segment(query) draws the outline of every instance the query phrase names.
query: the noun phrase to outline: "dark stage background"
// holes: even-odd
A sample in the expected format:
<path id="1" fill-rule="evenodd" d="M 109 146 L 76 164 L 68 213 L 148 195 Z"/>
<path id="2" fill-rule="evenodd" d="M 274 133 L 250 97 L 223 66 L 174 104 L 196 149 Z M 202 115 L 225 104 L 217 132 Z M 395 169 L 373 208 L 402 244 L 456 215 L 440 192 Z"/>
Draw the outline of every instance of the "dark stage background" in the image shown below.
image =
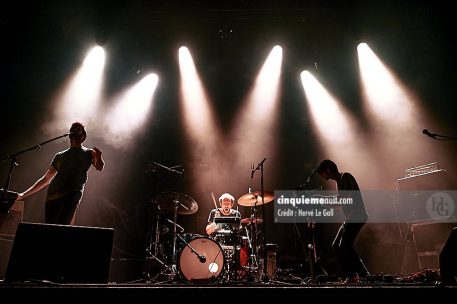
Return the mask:
<path id="1" fill-rule="evenodd" d="M 130 1 L 126 6 L 97 1 L 47 1 L 16 6 L 0 13 L 2 70 L 0 91 L 2 140 L 0 146 L 1 158 L 66 132 L 71 123 L 62 126 L 62 133 L 52 134 L 45 132 L 44 126 L 54 119 L 51 100 L 79 66 L 86 52 L 96 41 L 103 42 L 108 57 L 104 74 L 104 96 L 112 96 L 150 71 L 157 73 L 160 79 L 154 98 L 154 107 L 145 124 L 132 141 L 119 147 L 112 146 L 101 131 L 88 128 L 87 147 L 98 146 L 103 152 L 107 167 L 101 174 L 92 169 L 75 224 L 116 228 L 111 280 L 124 281 L 141 277 L 145 248 L 152 218 L 154 197 L 159 192 L 170 190 L 187 194 L 199 204 L 199 211 L 193 215 L 179 216 L 178 221 L 190 233 L 203 234 L 208 212 L 213 206 L 210 193 L 230 192 L 237 198 L 253 189 L 259 189 L 259 174 L 251 180 L 249 167 L 229 172 L 234 181 L 223 185 L 208 185 L 205 191 L 195 189 L 195 172 L 212 171 L 205 162 L 193 163 L 188 154 L 194 147 L 186 141 L 180 116 L 178 48 L 186 44 L 191 51 L 200 76 L 215 109 L 215 116 L 223 134 L 228 134 L 240 107 L 272 46 L 279 43 L 283 48 L 277 147 L 262 147 L 263 158 L 248 160 L 254 164 L 266 157 L 265 190 L 292 189 L 304 182 L 312 169 L 325 157 L 317 148 L 320 138 L 313 132 L 299 75 L 302 70 L 309 69 L 364 125 L 368 124 L 362 114 L 356 47 L 361 40 L 365 41 L 383 61 L 419 98 L 426 115 L 438 122 L 435 132 L 455 136 L 457 107 L 455 102 L 456 64 L 454 48 L 456 37 L 452 30 L 455 17 L 450 5 L 434 1 L 336 1 L 331 4 L 315 1 L 288 2 L 242 1 L 186 1 L 182 3 L 166 1 Z M 356 245 L 372 272 L 399 273 L 403 246 L 403 236 L 396 225 L 366 225 Z M 273 203 L 266 204 L 267 242 L 279 244 L 279 266 L 307 273 L 302 240 L 310 235 L 304 225 L 273 223 Z M 63 139 L 19 156 L 10 189 L 22 192 L 45 172 L 54 154 L 68 146 L 67 140 Z M 371 172 L 379 179 L 379 184 L 365 184 L 363 176 L 356 176 L 364 188 L 393 190 L 404 169 L 436 160 L 447 171 L 447 184 L 455 181 L 456 159 L 443 161 L 441 155 L 423 155 L 416 159 L 410 159 L 392 172 Z M 317 225 L 316 234 L 321 261 L 332 273 L 339 273 L 329 246 L 338 228 L 337 224 Z M 24 215 L 26 221 L 43 222 L 44 191 L 26 200 Z M 154 161 L 168 166 L 181 165 L 186 169 L 184 179 L 150 165 Z M 456 155 L 456 144 L 452 142 L 435 142 L 450 155 Z M 6 180 L 9 162 L 0 165 L 0 183 Z M 310 186 L 330 188 L 334 185 L 315 178 Z M 275 148 L 278 156 L 273 163 L 267 156 Z M 245 207 L 239 207 L 244 216 L 249 215 Z M 258 138 L 243 138 L 247 143 Z M 395 160 L 396 154 L 385 156 Z M 385 254 L 393 257 L 386 262 Z M 342 164 L 343 170 L 352 171 Z M 420 140 L 432 140 L 424 136 Z"/>

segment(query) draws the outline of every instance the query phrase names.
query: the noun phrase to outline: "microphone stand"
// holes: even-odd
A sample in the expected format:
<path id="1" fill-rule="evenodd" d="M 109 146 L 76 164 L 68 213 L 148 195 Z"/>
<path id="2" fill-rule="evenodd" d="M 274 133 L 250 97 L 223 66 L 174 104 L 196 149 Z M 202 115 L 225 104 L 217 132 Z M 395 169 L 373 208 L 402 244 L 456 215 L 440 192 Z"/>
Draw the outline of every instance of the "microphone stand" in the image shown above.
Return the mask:
<path id="1" fill-rule="evenodd" d="M 263 268 L 262 281 L 267 282 L 269 281 L 269 278 L 267 274 L 267 252 L 266 231 L 265 205 L 264 198 L 264 163 L 266 160 L 266 158 L 264 158 L 251 173 L 251 177 L 253 177 L 254 172 L 260 169 L 261 175 L 261 190 L 262 206 L 263 228 L 263 261 L 264 263 Z M 257 196 L 256 198 L 256 203 L 257 201 Z"/>
<path id="2" fill-rule="evenodd" d="M 311 222 L 309 216 L 307 219 L 307 225 L 310 232 L 310 239 L 306 248 L 303 248 L 305 255 L 308 260 L 310 270 L 311 280 L 314 285 L 316 283 L 315 262 L 317 265 L 317 254 L 315 240 L 315 222 Z M 306 190 L 310 182 L 316 173 L 318 171 L 314 168 L 312 172 L 308 177 L 305 183 L 302 184 L 297 187 L 297 190 Z M 301 240 L 301 236 L 296 222 L 294 224 L 300 238 Z"/>
<path id="3" fill-rule="evenodd" d="M 17 161 L 17 156 L 26 152 L 34 150 L 40 148 L 44 145 L 61 138 L 70 135 L 70 133 L 66 133 L 66 134 L 61 135 L 45 141 L 29 148 L 19 151 L 9 156 L 7 156 L 0 160 L 0 165 L 5 162 L 11 159 L 8 175 L 5 183 L 3 189 L 4 190 L 1 195 L 0 200 L 1 204 L 4 200 L 6 193 L 9 188 L 12 176 L 13 168 L 19 165 Z"/>

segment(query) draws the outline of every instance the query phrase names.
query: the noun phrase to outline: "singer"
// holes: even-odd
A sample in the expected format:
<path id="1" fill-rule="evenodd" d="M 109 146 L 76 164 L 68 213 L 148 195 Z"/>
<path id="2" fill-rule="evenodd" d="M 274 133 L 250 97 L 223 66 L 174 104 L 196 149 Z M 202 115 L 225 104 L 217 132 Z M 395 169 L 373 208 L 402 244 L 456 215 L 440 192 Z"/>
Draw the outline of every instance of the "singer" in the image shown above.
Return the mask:
<path id="1" fill-rule="evenodd" d="M 101 150 L 95 147 L 91 149 L 85 147 L 81 144 L 86 140 L 87 134 L 84 125 L 79 122 L 74 122 L 71 126 L 69 135 L 70 143 L 70 147 L 63 151 L 56 153 L 52 160 L 47 172 L 25 191 L 19 194 L 17 200 L 22 200 L 48 186 L 45 208 L 45 223 L 68 225 L 73 223 L 75 214 L 83 195 L 84 187 L 87 181 L 88 175 L 88 171 L 92 164 L 99 171 L 103 170 L 105 163 L 103 159 Z"/>

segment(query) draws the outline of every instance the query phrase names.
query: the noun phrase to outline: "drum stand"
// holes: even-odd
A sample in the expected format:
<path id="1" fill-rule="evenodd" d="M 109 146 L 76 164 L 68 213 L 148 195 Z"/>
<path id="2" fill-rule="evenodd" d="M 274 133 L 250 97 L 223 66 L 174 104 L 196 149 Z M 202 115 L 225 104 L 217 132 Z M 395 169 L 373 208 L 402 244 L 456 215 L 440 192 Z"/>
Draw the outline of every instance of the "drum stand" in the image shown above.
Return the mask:
<path id="1" fill-rule="evenodd" d="M 257 217 L 257 197 L 256 202 L 252 207 L 250 224 L 251 226 L 251 238 L 249 238 L 249 233 L 247 227 L 245 227 L 248 238 L 248 242 L 250 248 L 248 272 L 248 281 L 259 281 L 265 284 L 268 283 L 281 283 L 274 280 L 274 274 L 270 276 L 268 273 L 268 246 L 266 240 L 266 231 L 265 227 L 266 223 L 265 218 L 265 206 L 264 195 L 262 195 L 262 217 Z M 263 163 L 259 164 L 261 172 L 261 189 L 263 189 Z M 260 253 L 260 245 L 263 249 L 262 255 Z M 259 224 L 263 225 L 261 230 L 258 226 Z M 259 232 L 261 237 L 260 242 L 258 237 Z"/>
<path id="2" fill-rule="evenodd" d="M 227 269 L 226 270 L 227 282 L 237 282 L 238 280 L 238 269 L 242 269 L 240 261 L 240 252 L 238 252 L 237 254 L 237 249 L 239 242 L 238 243 L 239 237 L 239 228 L 234 228 L 233 231 L 233 236 L 234 240 L 233 245 L 233 251 L 231 251 L 227 254 L 223 248 L 223 253 L 225 257 L 227 260 Z M 241 246 L 242 244 L 240 242 L 240 250 L 241 252 Z"/>
<path id="3" fill-rule="evenodd" d="M 160 221 L 160 207 L 157 207 L 157 213 L 155 225 L 155 231 L 151 231 L 151 232 L 146 250 L 146 260 L 144 273 L 144 280 L 149 283 L 157 278 L 158 274 L 151 280 L 149 266 L 150 268 L 150 260 L 156 260 L 160 265 L 164 267 L 168 270 L 169 266 L 165 264 L 162 260 L 158 258 L 159 245 L 160 239 L 159 225 Z M 155 236 L 154 242 L 153 240 L 153 236 Z"/>
<path id="4" fill-rule="evenodd" d="M 246 226 L 244 227 L 246 232 L 248 244 L 248 266 L 246 266 L 247 270 L 247 280 L 250 282 L 254 281 L 254 276 L 252 275 L 252 271 L 256 272 L 258 269 L 258 258 L 256 252 L 254 251 L 256 247 L 256 243 L 254 239 L 254 235 L 256 235 L 256 232 L 250 233 L 253 238 L 254 243 L 254 249 L 249 235 L 249 231 Z"/>
<path id="5" fill-rule="evenodd" d="M 157 278 L 161 276 L 165 276 L 169 279 L 165 282 L 176 281 L 178 278 L 178 274 L 176 258 L 176 250 L 177 236 L 178 238 L 177 231 L 177 211 L 180 204 L 179 199 L 173 200 L 174 206 L 173 234 L 172 264 L 173 265 L 167 265 L 157 257 L 158 246 L 159 242 L 159 228 L 160 208 L 158 208 L 158 213 L 157 218 L 155 238 L 154 247 L 154 255 L 151 255 L 151 257 L 159 262 L 165 269 L 152 278 L 147 281 L 152 282 L 150 281 L 156 282 Z M 148 248 L 150 253 L 152 247 L 152 243 L 151 241 Z M 185 241 L 179 236 L 181 240 Z M 147 273 L 149 277 L 149 272 L 147 272 Z M 152 241 L 152 234 L 151 239 Z"/>

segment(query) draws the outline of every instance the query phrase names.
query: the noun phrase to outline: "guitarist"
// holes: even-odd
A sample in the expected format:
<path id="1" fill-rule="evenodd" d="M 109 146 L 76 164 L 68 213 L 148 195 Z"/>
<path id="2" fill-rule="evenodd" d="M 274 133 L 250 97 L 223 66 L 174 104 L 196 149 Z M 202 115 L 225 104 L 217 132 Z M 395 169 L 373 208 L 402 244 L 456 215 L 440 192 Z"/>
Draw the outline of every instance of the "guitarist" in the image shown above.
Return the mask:
<path id="1" fill-rule="evenodd" d="M 342 283 L 360 283 L 360 277 L 365 277 L 369 275 L 368 271 L 355 250 L 354 243 L 358 234 L 367 221 L 368 217 L 360 191 L 359 187 L 356 180 L 353 175 L 347 172 L 339 172 L 337 165 L 333 161 L 326 159 L 321 162 L 316 170 L 321 177 L 326 180 L 332 179 L 336 182 L 338 191 L 350 190 L 354 203 L 350 205 L 342 205 L 342 210 L 346 219 L 344 223 L 340 226 L 339 230 L 331 246 L 335 251 L 339 259 L 341 265 L 346 276 L 346 280 Z"/>

